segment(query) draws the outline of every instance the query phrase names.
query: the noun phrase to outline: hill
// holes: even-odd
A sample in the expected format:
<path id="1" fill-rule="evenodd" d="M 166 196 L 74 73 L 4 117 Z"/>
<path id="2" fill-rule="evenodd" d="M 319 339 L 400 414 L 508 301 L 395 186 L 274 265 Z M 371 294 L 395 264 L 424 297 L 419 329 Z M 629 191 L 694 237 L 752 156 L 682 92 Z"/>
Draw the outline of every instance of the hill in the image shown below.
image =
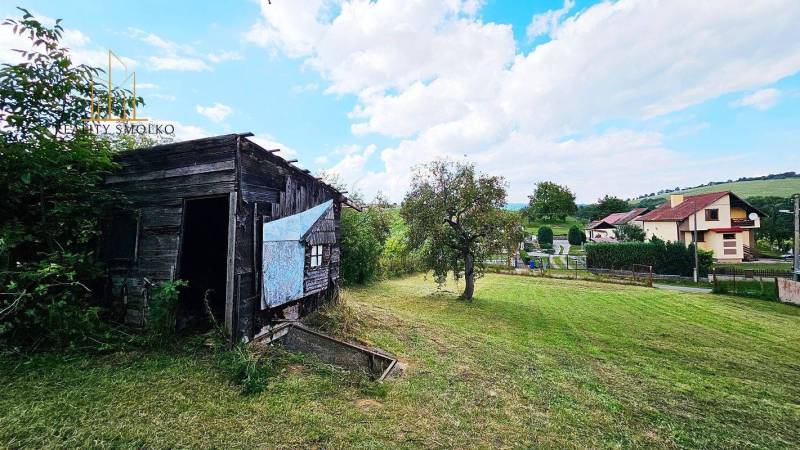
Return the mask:
<path id="1" fill-rule="evenodd" d="M 643 200 L 658 198 L 666 198 L 675 193 L 690 194 L 699 194 L 711 192 L 730 191 L 743 198 L 759 196 L 767 196 L 790 197 L 794 194 L 800 193 L 800 177 L 789 178 L 760 180 L 739 181 L 709 185 L 652 196 L 633 200 L 632 203 L 637 204 Z"/>

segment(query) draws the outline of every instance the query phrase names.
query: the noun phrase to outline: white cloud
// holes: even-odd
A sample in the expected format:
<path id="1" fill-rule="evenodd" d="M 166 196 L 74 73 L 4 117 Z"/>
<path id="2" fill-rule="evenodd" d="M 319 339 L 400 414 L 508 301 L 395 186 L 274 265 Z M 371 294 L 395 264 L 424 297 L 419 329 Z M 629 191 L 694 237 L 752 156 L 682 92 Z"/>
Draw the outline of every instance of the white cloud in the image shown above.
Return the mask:
<path id="1" fill-rule="evenodd" d="M 166 70 L 177 71 L 208 71 L 213 69 L 195 48 L 187 44 L 182 44 L 145 31 L 137 28 L 130 27 L 127 32 L 128 36 L 141 41 L 157 49 L 158 54 L 147 58 L 150 69 L 158 71 Z M 204 57 L 210 62 L 216 64 L 226 61 L 242 59 L 241 55 L 234 51 L 223 51 L 218 53 L 210 53 Z"/>
<path id="2" fill-rule="evenodd" d="M 749 106 L 762 111 L 770 109 L 778 103 L 781 93 L 778 89 L 772 88 L 759 90 L 749 95 L 745 96 L 734 103 L 734 106 Z"/>
<path id="3" fill-rule="evenodd" d="M 800 3 L 792 0 L 735 1 L 725 0 L 624 0 L 600 3 L 567 17 L 573 1 L 564 2 L 564 8 L 533 17 L 529 30 L 532 36 L 548 33 L 552 39 L 526 54 L 517 53 L 511 27 L 480 21 L 475 3 L 456 0 L 354 0 L 337 2 L 313 0 L 262 4 L 262 15 L 245 39 L 302 60 L 329 81 L 328 93 L 357 95 L 357 105 L 350 114 L 353 134 L 367 136 L 371 133 L 402 139 L 397 145 L 367 153 L 366 147 L 345 156 L 333 168 L 371 189 L 381 188 L 395 199 L 405 191 L 412 166 L 438 156 L 466 157 L 488 170 L 507 175 L 512 184 L 512 198 L 520 199 L 538 178 L 572 183 L 581 200 L 590 200 L 608 190 L 623 195 L 651 191 L 655 186 L 685 184 L 709 179 L 714 171 L 702 157 L 684 155 L 666 148 L 662 135 L 626 129 L 596 133 L 597 126 L 619 118 L 640 123 L 727 94 L 760 90 L 800 70 Z M 370 171 L 367 162 L 379 155 L 384 170 Z M 727 172 L 734 163 L 750 168 L 755 160 L 726 160 Z M 597 183 L 598 173 L 613 183 Z"/>
<path id="4" fill-rule="evenodd" d="M 146 95 L 149 98 L 155 98 L 161 100 L 169 101 L 171 102 L 177 100 L 176 96 L 167 94 L 154 93 Z"/>
<path id="5" fill-rule="evenodd" d="M 256 133 L 255 135 L 247 138 L 247 139 L 268 150 L 276 149 L 280 149 L 278 155 L 285 159 L 289 159 L 299 154 L 296 150 L 280 142 L 268 133 Z"/>
<path id="6" fill-rule="evenodd" d="M 207 55 L 208 60 L 216 64 L 227 61 L 241 60 L 242 58 L 241 54 L 235 51 L 224 51 L 217 53 L 211 53 Z"/>
<path id="7" fill-rule="evenodd" d="M 202 115 L 208 119 L 216 123 L 219 123 L 225 120 L 234 110 L 229 106 L 221 103 L 216 102 L 210 106 L 206 106 L 196 105 L 196 112 Z"/>
<path id="8" fill-rule="evenodd" d="M 296 85 L 292 86 L 292 92 L 296 94 L 301 94 L 301 93 L 317 91 L 319 89 L 319 85 L 316 83 L 308 83 L 303 85 Z"/>
<path id="9" fill-rule="evenodd" d="M 541 35 L 551 35 L 557 30 L 561 20 L 574 6 L 574 0 L 564 0 L 563 8 L 556 10 L 549 10 L 544 13 L 534 15 L 525 32 L 530 40 Z"/>
<path id="10" fill-rule="evenodd" d="M 197 58 L 190 58 L 171 56 L 152 56 L 148 58 L 148 62 L 151 69 L 157 71 L 165 70 L 182 71 L 206 71 L 211 70 L 211 67 L 202 60 Z"/>
<path id="11" fill-rule="evenodd" d="M 127 35 L 146 43 L 158 49 L 164 54 L 170 55 L 187 54 L 194 54 L 196 52 L 192 46 L 178 43 L 164 38 L 153 33 L 150 33 L 140 29 L 129 26 Z"/>

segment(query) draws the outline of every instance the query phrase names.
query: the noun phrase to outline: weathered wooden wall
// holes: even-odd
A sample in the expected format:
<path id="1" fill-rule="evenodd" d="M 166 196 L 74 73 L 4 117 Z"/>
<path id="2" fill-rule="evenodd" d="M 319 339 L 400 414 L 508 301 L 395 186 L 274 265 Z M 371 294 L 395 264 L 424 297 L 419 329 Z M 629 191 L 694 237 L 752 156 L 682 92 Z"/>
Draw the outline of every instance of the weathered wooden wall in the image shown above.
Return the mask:
<path id="1" fill-rule="evenodd" d="M 138 257 L 133 263 L 109 262 L 110 295 L 119 300 L 127 294 L 129 323 L 142 324 L 141 307 L 144 277 L 156 282 L 173 279 L 179 272 L 179 256 L 184 199 L 236 193 L 233 289 L 232 330 L 236 338 L 251 337 L 281 311 L 260 311 L 261 223 L 301 212 L 334 198 L 333 217 L 327 219 L 313 239 L 333 240 L 326 256 L 329 262 L 328 275 L 335 280 L 339 272 L 339 221 L 341 195 L 320 181 L 239 135 L 226 135 L 218 137 L 184 142 L 128 152 L 119 156 L 120 169 L 106 179 L 107 185 L 124 193 L 130 201 L 130 207 L 140 213 Z M 305 312 L 316 307 L 325 293 L 321 293 L 300 303 Z M 321 275 L 315 272 L 311 277 L 316 279 Z"/>
<path id="2" fill-rule="evenodd" d="M 106 185 L 125 194 L 131 208 L 140 214 L 137 260 L 132 263 L 110 262 L 108 266 L 111 285 L 111 295 L 120 301 L 127 290 L 128 303 L 126 320 L 130 323 L 142 324 L 143 278 L 156 282 L 172 279 L 177 272 L 184 199 L 188 198 L 214 195 L 224 195 L 234 191 L 236 185 L 235 150 L 237 136 L 229 135 L 220 137 L 160 146 L 123 153 L 117 158 L 120 168 L 106 179 Z"/>
<path id="3" fill-rule="evenodd" d="M 337 194 L 326 185 L 312 176 L 292 166 L 282 158 L 269 152 L 246 139 L 242 139 L 238 156 L 240 201 L 237 218 L 237 274 L 240 291 L 238 313 L 239 321 L 238 336 L 250 338 L 273 318 L 281 317 L 281 311 L 261 310 L 261 227 L 261 222 L 274 220 L 299 213 L 332 199 L 334 203 L 332 225 L 334 235 L 338 236 L 339 199 L 333 197 Z M 304 310 L 317 303 L 316 298 L 303 302 Z M 332 247 L 339 254 L 337 237 Z M 334 272 L 338 277 L 338 256 Z"/>

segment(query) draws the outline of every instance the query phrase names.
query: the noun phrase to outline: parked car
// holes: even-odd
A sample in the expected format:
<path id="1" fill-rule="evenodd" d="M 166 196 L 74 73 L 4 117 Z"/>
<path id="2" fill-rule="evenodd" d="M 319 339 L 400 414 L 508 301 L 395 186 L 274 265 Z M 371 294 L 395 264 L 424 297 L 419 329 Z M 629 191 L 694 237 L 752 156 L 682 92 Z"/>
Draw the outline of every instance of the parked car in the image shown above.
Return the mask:
<path id="1" fill-rule="evenodd" d="M 781 256 L 781 259 L 786 260 L 788 261 L 793 260 L 794 256 L 792 251 Z"/>

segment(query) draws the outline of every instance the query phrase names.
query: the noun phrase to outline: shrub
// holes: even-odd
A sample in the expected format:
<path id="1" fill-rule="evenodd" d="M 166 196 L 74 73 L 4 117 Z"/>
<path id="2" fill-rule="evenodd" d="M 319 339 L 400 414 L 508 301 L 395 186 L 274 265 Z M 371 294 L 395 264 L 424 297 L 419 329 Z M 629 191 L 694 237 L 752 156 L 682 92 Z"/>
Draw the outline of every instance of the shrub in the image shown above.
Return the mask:
<path id="1" fill-rule="evenodd" d="M 181 280 L 175 280 L 177 281 L 165 282 L 156 288 L 149 299 L 147 328 L 151 338 L 155 342 L 162 342 L 174 336 L 176 324 L 176 315 L 179 299 L 179 289 L 189 284 L 185 281 Z"/>
<path id="2" fill-rule="evenodd" d="M 547 226 L 543 226 L 538 229 L 537 235 L 537 239 L 540 247 L 545 248 L 544 246 L 547 246 L 547 248 L 551 248 L 553 243 L 553 232 L 551 228 Z"/>
<path id="3" fill-rule="evenodd" d="M 635 225 L 628 223 L 617 226 L 619 227 L 614 231 L 616 238 L 620 241 L 630 241 L 645 242 L 646 236 L 644 229 Z"/>
<path id="4" fill-rule="evenodd" d="M 407 225 L 400 215 L 398 211 L 386 211 L 390 218 L 390 227 L 388 235 L 385 240 L 379 262 L 381 274 L 386 277 L 396 277 L 405 275 L 422 270 L 424 266 L 424 262 L 423 257 L 427 249 L 423 247 L 412 251 L 409 240 L 409 230 Z"/>
<path id="5" fill-rule="evenodd" d="M 580 245 L 584 242 L 585 236 L 579 227 L 575 225 L 570 227 L 568 234 L 568 240 L 570 244 L 575 246 Z"/>
<path id="6" fill-rule="evenodd" d="M 361 212 L 348 209 L 341 211 L 341 234 L 342 238 L 341 249 L 341 277 L 346 284 L 363 284 L 374 280 L 380 275 L 380 257 L 383 250 L 383 245 L 389 230 L 386 218 L 381 208 L 373 207 Z"/>
<path id="7" fill-rule="evenodd" d="M 593 243 L 585 245 L 587 259 L 587 267 L 620 270 L 630 270 L 634 264 L 651 265 L 655 273 L 688 276 L 693 276 L 694 260 L 694 249 L 693 245 L 686 246 L 679 242 L 666 242 L 656 239 L 649 242 Z M 700 276 L 706 276 L 710 269 L 713 258 L 711 253 L 700 250 L 698 254 Z"/>
<path id="8" fill-rule="evenodd" d="M 29 49 L 21 53 L 26 62 L 0 67 L 0 108 L 3 125 L 0 129 L 0 338 L 31 346 L 43 340 L 52 346 L 88 345 L 108 330 L 98 318 L 99 310 L 93 305 L 92 288 L 103 288 L 99 281 L 103 273 L 93 258 L 102 215 L 111 208 L 125 203 L 101 184 L 104 176 L 114 168 L 112 147 L 109 141 L 82 128 L 94 94 L 103 99 L 102 87 L 88 81 L 101 70 L 75 63 L 61 41 L 64 30 L 58 21 L 52 26 L 44 25 L 22 8 L 23 19 L 6 19 L 4 26 L 13 27 L 14 33 L 31 40 Z M 128 94 L 126 104 L 142 102 Z M 121 92 L 112 90 L 112 96 L 119 101 Z M 116 114 L 123 104 L 115 100 Z M 74 133 L 66 130 L 75 126 Z"/>

